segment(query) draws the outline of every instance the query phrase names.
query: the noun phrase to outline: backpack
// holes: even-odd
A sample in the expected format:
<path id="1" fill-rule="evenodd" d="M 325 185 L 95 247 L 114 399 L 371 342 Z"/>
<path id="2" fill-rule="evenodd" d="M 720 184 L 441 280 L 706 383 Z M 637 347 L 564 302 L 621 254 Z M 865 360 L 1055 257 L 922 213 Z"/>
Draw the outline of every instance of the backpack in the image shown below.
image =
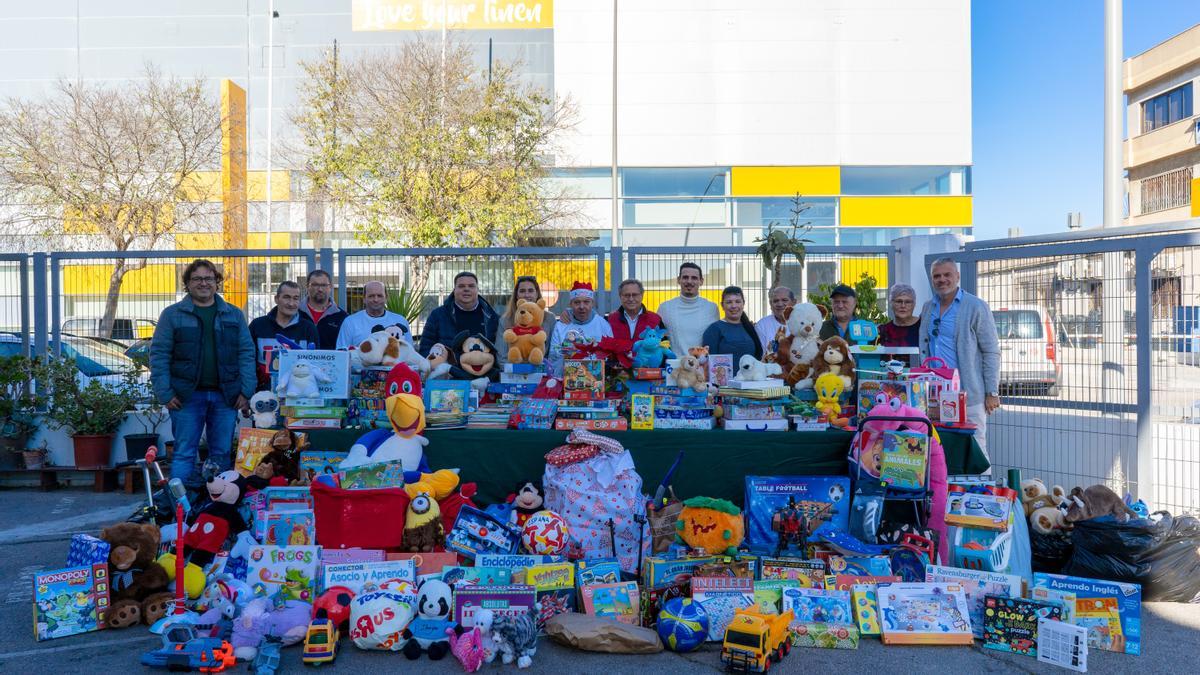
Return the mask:
<path id="1" fill-rule="evenodd" d="M 543 482 L 545 493 L 545 507 L 563 517 L 569 526 L 570 548 L 581 550 L 584 558 L 617 557 L 623 570 L 636 575 L 648 541 L 645 525 L 645 508 L 648 498 L 642 491 L 643 480 L 636 471 L 631 455 L 618 441 L 583 430 L 573 430 L 567 439 L 567 444 L 548 453 Z M 594 446 L 585 449 L 577 446 Z"/>

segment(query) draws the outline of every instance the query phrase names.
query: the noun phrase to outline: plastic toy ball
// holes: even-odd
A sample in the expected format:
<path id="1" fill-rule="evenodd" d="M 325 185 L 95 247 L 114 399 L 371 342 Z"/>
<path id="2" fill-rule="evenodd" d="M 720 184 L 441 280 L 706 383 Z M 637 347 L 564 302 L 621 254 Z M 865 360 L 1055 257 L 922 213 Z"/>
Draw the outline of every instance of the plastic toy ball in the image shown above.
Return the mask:
<path id="1" fill-rule="evenodd" d="M 657 631 L 663 643 L 667 648 L 677 652 L 689 652 L 698 648 L 707 640 L 709 628 L 709 617 L 703 607 L 689 598 L 672 598 L 665 602 L 657 620 Z"/>
<path id="2" fill-rule="evenodd" d="M 551 510 L 542 510 L 530 516 L 525 523 L 522 533 L 522 546 L 531 553 L 538 555 L 556 555 L 561 553 L 565 550 L 568 543 L 568 526 L 564 518 Z"/>

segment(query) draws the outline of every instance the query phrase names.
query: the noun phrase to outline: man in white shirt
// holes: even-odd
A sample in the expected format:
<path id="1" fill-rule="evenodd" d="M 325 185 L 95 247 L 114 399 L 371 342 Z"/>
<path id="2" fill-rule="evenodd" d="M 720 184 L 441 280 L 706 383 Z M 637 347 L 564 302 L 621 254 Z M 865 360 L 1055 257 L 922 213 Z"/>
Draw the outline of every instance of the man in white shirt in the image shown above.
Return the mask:
<path id="1" fill-rule="evenodd" d="M 671 349 L 677 354 L 687 354 L 690 348 L 702 345 L 704 331 L 720 318 L 717 304 L 698 295 L 703 281 L 703 272 L 699 266 L 691 262 L 686 262 L 681 265 L 677 280 L 680 287 L 680 295 L 661 304 L 657 310 L 667 328 Z"/>
<path id="2" fill-rule="evenodd" d="M 788 333 L 783 313 L 796 302 L 793 290 L 785 286 L 776 286 L 769 294 L 771 313 L 758 321 L 755 326 L 756 333 L 763 348 L 764 354 L 775 353 L 777 349 L 776 337 L 778 330 L 782 327 L 785 337 Z"/>
<path id="3" fill-rule="evenodd" d="M 391 326 L 400 326 L 411 342 L 411 331 L 408 321 L 401 315 L 387 310 L 387 294 L 385 285 L 380 280 L 368 281 L 364 286 L 364 309 L 349 315 L 341 324 L 335 349 L 346 349 L 356 347 L 373 333 Z"/>
<path id="4" fill-rule="evenodd" d="M 571 353 L 571 344 L 598 343 L 603 337 L 612 337 L 613 333 L 609 322 L 594 311 L 594 290 L 590 283 L 576 281 L 570 292 L 570 312 L 563 313 L 568 317 L 568 322 L 557 322 L 548 345 L 546 358 L 549 372 L 560 377 L 563 370 L 564 351 Z"/>

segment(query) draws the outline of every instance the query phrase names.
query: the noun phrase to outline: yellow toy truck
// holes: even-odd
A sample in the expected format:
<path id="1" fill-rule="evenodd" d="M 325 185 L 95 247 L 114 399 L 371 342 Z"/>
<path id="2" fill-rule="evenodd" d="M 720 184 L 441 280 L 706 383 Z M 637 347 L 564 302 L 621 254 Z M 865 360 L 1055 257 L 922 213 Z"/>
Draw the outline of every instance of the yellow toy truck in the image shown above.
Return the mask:
<path id="1" fill-rule="evenodd" d="M 784 656 L 790 652 L 791 645 L 789 624 L 794 620 L 794 613 L 790 610 L 782 614 L 764 614 L 753 608 L 738 609 L 726 630 L 721 653 L 722 663 L 730 670 L 744 672 L 767 673 L 772 665 L 781 661 Z"/>

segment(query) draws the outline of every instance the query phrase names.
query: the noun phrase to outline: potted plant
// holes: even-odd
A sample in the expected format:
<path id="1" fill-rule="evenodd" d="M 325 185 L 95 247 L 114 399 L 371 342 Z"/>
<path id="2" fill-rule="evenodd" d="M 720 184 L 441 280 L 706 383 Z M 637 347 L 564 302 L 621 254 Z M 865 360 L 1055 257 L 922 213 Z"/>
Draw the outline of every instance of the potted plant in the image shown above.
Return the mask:
<path id="1" fill-rule="evenodd" d="M 147 358 L 140 356 L 130 357 L 140 367 L 135 370 L 127 371 L 124 377 L 124 385 L 127 391 L 135 395 L 136 399 L 129 411 L 142 428 L 143 432 L 124 435 L 127 459 L 142 458 L 151 446 L 160 447 L 158 429 L 169 417 L 167 409 L 156 401 L 148 384 L 142 381 L 142 375 L 148 368 Z"/>
<path id="2" fill-rule="evenodd" d="M 25 469 L 36 470 L 44 468 L 48 463 L 47 458 L 49 450 L 47 444 L 44 440 L 39 447 L 30 449 L 26 447 L 22 452 Z"/>
<path id="3" fill-rule="evenodd" d="M 48 361 L 50 403 L 46 418 L 52 426 L 68 430 L 73 438 L 76 468 L 105 467 L 109 462 L 113 438 L 122 421 L 136 400 L 136 393 L 130 391 L 124 380 L 103 382 L 98 379 L 90 379 L 86 385 L 81 385 L 82 377 L 72 358 L 59 358 Z"/>
<path id="4" fill-rule="evenodd" d="M 14 453 L 24 452 L 30 438 L 38 431 L 37 413 L 47 402 L 35 385 L 42 367 L 38 361 L 19 355 L 0 358 L 0 447 Z"/>

